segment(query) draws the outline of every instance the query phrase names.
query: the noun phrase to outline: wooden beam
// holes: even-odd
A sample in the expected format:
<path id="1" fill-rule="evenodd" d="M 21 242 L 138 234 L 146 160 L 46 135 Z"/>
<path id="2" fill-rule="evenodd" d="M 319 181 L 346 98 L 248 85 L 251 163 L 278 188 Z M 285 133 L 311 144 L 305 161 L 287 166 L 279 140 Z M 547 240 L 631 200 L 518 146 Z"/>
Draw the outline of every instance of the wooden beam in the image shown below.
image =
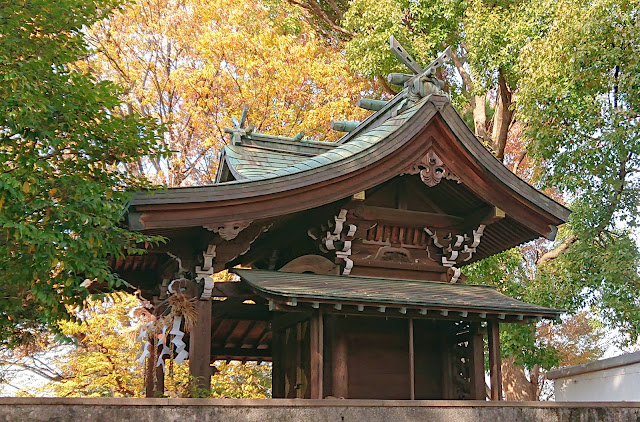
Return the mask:
<path id="1" fill-rule="evenodd" d="M 433 228 L 453 228 L 463 224 L 464 220 L 463 218 L 456 216 L 444 214 L 423 212 L 371 206 L 357 205 L 352 209 L 352 213 L 358 218 L 369 221 L 375 221 L 379 223 L 393 225 L 398 225 L 406 227 L 421 228 L 427 226 Z"/>
<path id="2" fill-rule="evenodd" d="M 414 339 L 414 328 L 413 319 L 409 317 L 409 366 L 410 388 L 410 399 L 415 401 L 415 362 Z"/>
<path id="3" fill-rule="evenodd" d="M 211 369 L 210 365 L 211 359 L 211 332 L 212 310 L 212 304 L 210 300 L 199 300 L 195 303 L 198 316 L 195 325 L 190 333 L 189 344 L 189 364 L 190 374 L 193 378 L 196 389 L 194 391 L 205 392 L 210 390 L 211 380 Z"/>
<path id="4" fill-rule="evenodd" d="M 481 324 L 477 323 L 471 323 L 471 330 L 472 335 L 471 342 L 471 359 L 470 363 L 471 373 L 471 398 L 477 400 L 486 400 L 486 387 L 484 365 L 484 338 L 481 328 Z"/>
<path id="5" fill-rule="evenodd" d="M 491 400 L 502 400 L 502 385 L 501 362 L 500 349 L 499 324 L 496 319 L 489 320 L 487 325 L 488 331 L 489 358 L 491 389 Z"/>
<path id="6" fill-rule="evenodd" d="M 229 358 L 240 360 L 246 358 L 261 358 L 263 359 L 272 357 L 272 350 L 267 348 L 268 349 L 262 349 L 252 348 L 254 349 L 236 347 L 230 348 L 222 347 L 212 348 L 211 353 L 218 358 Z"/>
<path id="7" fill-rule="evenodd" d="M 488 226 L 502 219 L 506 216 L 504 211 L 498 207 L 492 206 L 483 206 L 483 207 L 467 215 L 464 219 L 465 223 L 462 227 L 463 230 L 477 229 L 479 225 L 483 225 Z"/>

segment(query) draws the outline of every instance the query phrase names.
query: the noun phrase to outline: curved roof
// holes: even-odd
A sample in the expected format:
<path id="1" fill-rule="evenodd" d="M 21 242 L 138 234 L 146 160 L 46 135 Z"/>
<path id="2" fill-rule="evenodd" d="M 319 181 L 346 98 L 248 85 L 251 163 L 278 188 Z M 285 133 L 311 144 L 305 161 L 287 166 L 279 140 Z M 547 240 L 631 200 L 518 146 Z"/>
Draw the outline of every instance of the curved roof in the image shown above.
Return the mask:
<path id="1" fill-rule="evenodd" d="M 243 220 L 268 219 L 328 204 L 381 184 L 410 170 L 417 161 L 434 148 L 450 170 L 459 177 L 463 185 L 457 194 L 473 195 L 503 210 L 509 218 L 496 224 L 495 230 L 509 230 L 513 235 L 510 241 L 497 241 L 491 253 L 499 251 L 498 244 L 508 247 L 542 236 L 554 236 L 556 226 L 566 221 L 571 211 L 528 184 L 508 169 L 489 152 L 475 136 L 452 106 L 448 97 L 434 94 L 402 109 L 404 101 L 392 100 L 395 105 L 377 112 L 337 143 L 324 143 L 250 133 L 242 136 L 239 144 L 226 146 L 221 162 L 220 183 L 207 186 L 167 189 L 150 195 L 136 194 L 131 201 L 130 226 L 137 229 L 150 229 L 200 226 Z M 449 189 L 453 195 L 456 187 L 447 188 L 447 183 L 443 183 L 434 189 Z"/>

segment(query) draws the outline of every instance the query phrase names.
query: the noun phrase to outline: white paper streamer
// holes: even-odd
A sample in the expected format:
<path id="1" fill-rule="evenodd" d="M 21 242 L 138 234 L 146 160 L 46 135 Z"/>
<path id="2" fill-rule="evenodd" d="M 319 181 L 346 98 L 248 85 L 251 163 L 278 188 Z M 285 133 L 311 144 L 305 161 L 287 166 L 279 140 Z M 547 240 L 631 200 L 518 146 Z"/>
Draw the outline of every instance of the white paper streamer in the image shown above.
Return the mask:
<path id="1" fill-rule="evenodd" d="M 147 327 L 151 327 L 152 323 L 153 322 L 149 322 L 141 329 L 136 341 L 142 343 L 139 350 L 139 354 L 137 360 L 143 365 L 145 360 L 150 354 L 150 349 L 151 343 L 148 338 Z"/>
<path id="2" fill-rule="evenodd" d="M 175 362 L 179 364 L 183 362 L 189 355 L 185 348 L 186 346 L 183 340 L 184 334 L 185 333 L 180 330 L 180 326 L 182 321 L 182 316 L 175 316 L 174 319 L 172 329 L 169 333 L 174 336 L 171 342 L 176 346 L 176 351 L 177 355 L 174 359 Z"/>
<path id="3" fill-rule="evenodd" d="M 162 334 L 162 343 L 163 347 L 158 357 L 158 359 L 155 366 L 157 367 L 162 365 L 163 373 L 165 369 L 165 365 L 163 356 L 168 355 L 169 355 L 170 351 L 170 350 L 166 343 L 166 332 L 168 328 L 166 325 L 163 327 Z"/>

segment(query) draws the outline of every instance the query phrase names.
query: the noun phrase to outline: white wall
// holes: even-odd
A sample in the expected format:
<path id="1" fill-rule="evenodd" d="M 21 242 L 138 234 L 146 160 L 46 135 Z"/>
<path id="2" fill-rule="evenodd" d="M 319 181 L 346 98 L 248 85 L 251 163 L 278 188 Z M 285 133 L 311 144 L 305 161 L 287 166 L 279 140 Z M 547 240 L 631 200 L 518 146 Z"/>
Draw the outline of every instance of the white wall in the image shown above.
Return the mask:
<path id="1" fill-rule="evenodd" d="M 629 365 L 606 369 L 580 374 L 572 375 L 568 377 L 555 379 L 555 401 L 640 401 L 640 361 Z"/>

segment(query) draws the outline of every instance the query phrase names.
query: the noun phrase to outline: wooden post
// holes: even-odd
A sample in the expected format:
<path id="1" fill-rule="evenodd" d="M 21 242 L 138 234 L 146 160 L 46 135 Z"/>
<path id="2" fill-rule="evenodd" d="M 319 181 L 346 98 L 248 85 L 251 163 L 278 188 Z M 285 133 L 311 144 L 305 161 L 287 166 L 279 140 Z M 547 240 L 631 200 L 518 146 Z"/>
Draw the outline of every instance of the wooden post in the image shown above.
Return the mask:
<path id="1" fill-rule="evenodd" d="M 323 320 L 322 311 L 319 310 L 311 316 L 310 325 L 310 377 L 311 399 L 323 399 Z"/>
<path id="2" fill-rule="evenodd" d="M 284 362 L 282 356 L 282 347 L 283 335 L 281 329 L 277 328 L 272 325 L 272 394 L 273 398 L 285 398 L 284 371 Z"/>
<path id="3" fill-rule="evenodd" d="M 332 384 L 333 390 L 332 395 L 336 398 L 348 398 L 348 389 L 347 344 L 345 333 L 344 320 L 336 320 L 332 357 L 333 371 L 333 380 Z"/>
<path id="4" fill-rule="evenodd" d="M 502 385 L 501 362 L 500 349 L 499 324 L 497 320 L 492 319 L 488 321 L 488 336 L 489 356 L 491 391 L 491 400 L 502 400 Z"/>
<path id="5" fill-rule="evenodd" d="M 164 396 L 164 371 L 162 365 L 155 368 L 155 385 L 153 391 L 153 397 L 159 398 Z M 165 366 L 167 361 L 165 359 Z"/>
<path id="6" fill-rule="evenodd" d="M 157 347 L 157 343 L 155 337 L 149 337 L 150 347 L 150 354 L 147 359 L 146 370 L 146 374 L 145 397 L 148 398 L 154 398 L 154 385 L 155 365 L 157 358 L 156 353 Z"/>
<path id="7" fill-rule="evenodd" d="M 470 364 L 471 374 L 471 393 L 472 399 L 479 400 L 486 400 L 486 395 L 484 363 L 484 344 L 483 335 L 480 323 L 471 323 L 471 330 L 472 335 L 471 340 L 471 360 Z"/>
<path id="8" fill-rule="evenodd" d="M 413 318 L 409 318 L 409 366 L 410 388 L 410 399 L 415 401 L 415 363 L 414 340 L 414 329 Z"/>
<path id="9" fill-rule="evenodd" d="M 195 390 L 193 394 L 197 396 L 204 395 L 210 390 L 211 380 L 211 330 L 212 308 L 211 300 L 199 300 L 195 302 L 198 314 L 196 323 L 189 335 L 190 342 L 189 347 L 189 361 L 190 375 L 193 377 Z"/>

